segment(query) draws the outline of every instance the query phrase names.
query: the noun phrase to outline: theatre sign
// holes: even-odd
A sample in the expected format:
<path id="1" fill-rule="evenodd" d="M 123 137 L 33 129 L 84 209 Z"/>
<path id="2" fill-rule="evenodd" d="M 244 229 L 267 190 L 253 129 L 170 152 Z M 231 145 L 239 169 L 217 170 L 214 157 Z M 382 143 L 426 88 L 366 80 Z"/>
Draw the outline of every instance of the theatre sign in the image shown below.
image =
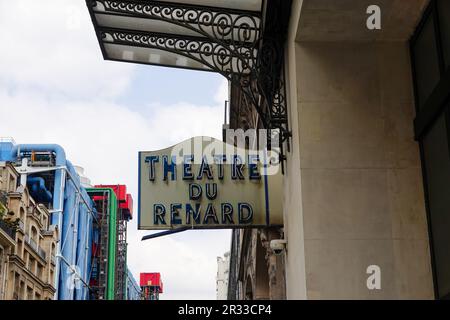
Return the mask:
<path id="1" fill-rule="evenodd" d="M 139 153 L 139 179 L 138 228 L 143 230 L 174 229 L 188 227 L 195 229 L 282 226 L 282 205 L 281 176 L 277 166 L 270 162 L 278 157 L 266 151 L 254 151 L 236 147 L 213 138 L 205 137 L 196 137 L 166 149 Z"/>

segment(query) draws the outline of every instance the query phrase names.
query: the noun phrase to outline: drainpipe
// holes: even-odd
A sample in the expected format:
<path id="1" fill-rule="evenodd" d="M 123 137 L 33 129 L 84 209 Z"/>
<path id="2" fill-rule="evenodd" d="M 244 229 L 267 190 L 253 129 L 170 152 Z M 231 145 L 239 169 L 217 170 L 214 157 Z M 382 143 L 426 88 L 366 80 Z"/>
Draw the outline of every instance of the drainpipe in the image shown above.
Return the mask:
<path id="1" fill-rule="evenodd" d="M 64 167 L 55 171 L 53 206 L 51 223 L 58 226 L 58 236 L 56 257 L 57 257 L 55 273 L 55 277 L 56 281 L 55 286 L 55 295 L 54 297 L 57 301 L 59 292 L 59 285 L 60 263 L 59 259 L 61 252 L 61 238 L 63 229 L 62 228 L 62 217 L 64 196 L 65 180 L 65 172 Z M 64 149 L 60 146 L 56 144 L 21 144 L 13 146 L 11 153 L 11 159 L 17 159 L 21 151 L 29 152 L 34 151 L 53 151 L 56 155 L 56 166 L 66 166 L 66 157 Z"/>

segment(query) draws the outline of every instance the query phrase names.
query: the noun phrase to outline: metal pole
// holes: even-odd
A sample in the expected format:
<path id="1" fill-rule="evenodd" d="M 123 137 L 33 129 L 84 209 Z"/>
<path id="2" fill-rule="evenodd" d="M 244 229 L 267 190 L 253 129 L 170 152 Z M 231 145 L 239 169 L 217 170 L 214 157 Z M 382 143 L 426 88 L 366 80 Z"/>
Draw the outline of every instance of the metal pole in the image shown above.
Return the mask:
<path id="1" fill-rule="evenodd" d="M 191 229 L 191 227 L 183 227 L 173 230 L 169 230 L 148 235 L 142 237 L 141 241 L 156 238 L 163 236 L 169 235 L 185 231 Z"/>

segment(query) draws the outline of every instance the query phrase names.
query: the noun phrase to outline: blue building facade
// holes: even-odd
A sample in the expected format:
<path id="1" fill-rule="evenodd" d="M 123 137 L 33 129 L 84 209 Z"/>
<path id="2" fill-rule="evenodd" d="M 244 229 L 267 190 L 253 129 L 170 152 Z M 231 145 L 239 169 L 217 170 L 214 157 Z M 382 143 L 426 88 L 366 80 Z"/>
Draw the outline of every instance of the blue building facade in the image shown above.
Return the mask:
<path id="1" fill-rule="evenodd" d="M 20 174 L 20 185 L 26 185 L 31 195 L 36 201 L 45 205 L 51 214 L 51 220 L 50 225 L 57 228 L 59 237 L 56 248 L 55 279 L 54 284 L 56 291 L 54 299 L 61 300 L 88 300 L 90 296 L 93 252 L 93 236 L 99 233 L 97 219 L 97 211 L 93 201 L 82 184 L 79 176 L 71 162 L 66 159 L 65 151 L 61 146 L 53 144 L 16 144 L 11 141 L 1 141 L 0 146 L 0 160 L 12 163 Z M 137 297 L 136 288 L 140 289 L 127 268 L 127 289 L 130 282 L 130 297 Z"/>

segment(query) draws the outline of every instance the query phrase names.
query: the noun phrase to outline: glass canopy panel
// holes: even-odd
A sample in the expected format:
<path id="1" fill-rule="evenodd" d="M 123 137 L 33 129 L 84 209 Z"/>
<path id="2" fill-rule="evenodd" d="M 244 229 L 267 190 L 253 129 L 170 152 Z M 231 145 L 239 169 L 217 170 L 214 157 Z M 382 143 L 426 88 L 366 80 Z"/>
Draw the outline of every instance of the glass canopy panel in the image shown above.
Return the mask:
<path id="1" fill-rule="evenodd" d="M 256 64 L 257 53 L 259 46 L 261 20 L 259 11 L 243 11 L 260 8 L 262 1 L 251 1 L 245 5 L 238 1 L 210 1 L 177 1 L 107 0 L 89 0 L 88 3 L 105 59 L 109 59 L 194 69 L 214 71 L 227 75 L 232 73 L 249 74 Z M 213 3 L 225 6 L 223 7 L 210 7 Z M 227 3 L 232 7 L 225 7 Z"/>
<path id="2" fill-rule="evenodd" d="M 254 44 L 259 37 L 260 23 L 259 12 L 229 11 L 221 12 L 219 7 L 215 9 L 190 7 L 178 8 L 172 3 L 167 8 L 161 1 L 145 2 L 126 2 L 106 0 L 98 0 L 93 8 L 95 14 L 95 18 L 99 26 L 122 28 L 132 30 L 169 33 L 173 34 L 210 37 L 214 39 Z"/>
<path id="3" fill-rule="evenodd" d="M 261 11 L 262 4 L 262 0 L 160 0 L 160 2 L 169 2 L 183 4 L 189 4 L 207 6 L 225 8 L 241 10 L 257 11 Z"/>
<path id="4" fill-rule="evenodd" d="M 104 46 L 108 59 L 113 60 L 155 65 L 166 66 L 207 71 L 212 71 L 210 68 L 196 61 L 177 54 L 156 49 L 142 48 L 144 47 L 129 46 L 105 43 Z"/>
<path id="5" fill-rule="evenodd" d="M 132 61 L 151 64 L 158 64 L 169 66 L 214 71 L 226 74 L 238 72 L 245 73 L 251 72 L 252 64 L 251 60 L 248 65 L 244 65 L 241 59 L 236 58 L 230 51 L 242 52 L 243 48 L 228 48 L 196 38 L 181 37 L 175 38 L 168 35 L 164 35 L 149 33 L 137 33 L 114 29 L 101 29 L 102 46 L 110 48 L 104 51 L 108 59 Z M 157 54 L 153 51 L 158 50 Z"/>
<path id="6" fill-rule="evenodd" d="M 138 18 L 126 16 L 122 16 L 106 14 L 95 14 L 96 19 L 99 26 L 104 27 L 111 27 L 132 30 L 176 34 L 181 35 L 183 34 L 191 36 L 199 36 L 198 32 L 193 31 L 181 26 L 176 25 L 168 22 L 155 20 L 154 19 Z"/>
<path id="7" fill-rule="evenodd" d="M 289 141 L 290 133 L 287 120 L 285 91 L 283 70 L 284 60 L 284 46 L 290 14 L 291 0 L 135 0 L 85 0 L 87 4 L 104 58 L 111 60 L 217 72 L 223 75 L 240 88 L 245 96 L 244 103 L 256 108 L 264 127 L 280 131 L 281 142 Z"/>

